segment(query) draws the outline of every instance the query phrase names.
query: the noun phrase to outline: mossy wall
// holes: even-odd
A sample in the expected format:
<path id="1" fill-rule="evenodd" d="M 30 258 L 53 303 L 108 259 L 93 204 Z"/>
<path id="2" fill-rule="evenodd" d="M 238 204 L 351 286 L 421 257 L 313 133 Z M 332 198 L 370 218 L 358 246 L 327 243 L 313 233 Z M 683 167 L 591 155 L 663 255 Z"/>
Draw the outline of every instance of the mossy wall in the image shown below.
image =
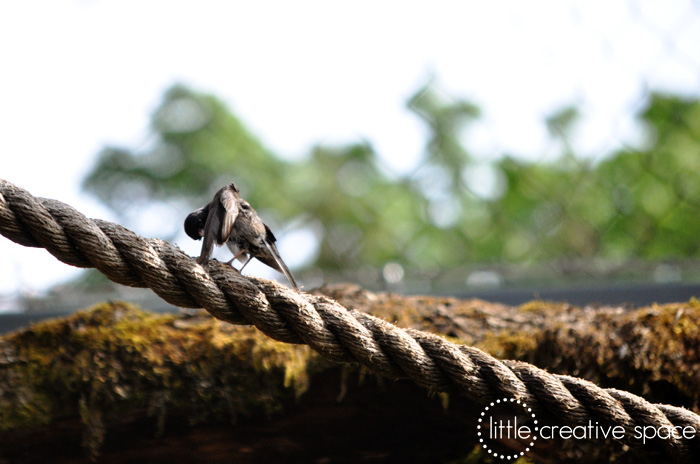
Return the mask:
<path id="1" fill-rule="evenodd" d="M 428 453 L 439 462 L 481 462 L 472 428 L 478 408 L 462 398 L 429 394 L 409 382 L 378 378 L 355 366 L 339 366 L 326 361 L 306 347 L 272 341 L 252 327 L 234 326 L 217 320 L 206 313 L 152 314 L 122 302 L 107 302 L 63 319 L 47 321 L 0 338 L 0 443 L 0 457 L 15 463 L 44 458 L 35 443 L 42 443 L 62 462 L 120 462 L 126 456 L 166 461 L 175 457 L 235 457 L 238 462 L 273 462 L 282 455 L 310 459 L 348 455 L 358 459 L 379 454 L 387 461 Z M 642 308 L 580 308 L 561 303 L 535 301 L 516 308 L 474 300 L 373 294 L 352 286 L 339 286 L 323 290 L 346 306 L 363 310 L 403 326 L 433 331 L 461 343 L 469 343 L 502 358 L 525 360 L 554 372 L 584 377 L 606 387 L 623 388 L 654 402 L 666 402 L 699 412 L 700 382 L 700 305 L 699 301 Z M 586 455 L 619 462 L 638 462 L 639 455 L 611 443 L 598 444 Z M 563 447 L 557 451 L 564 461 L 573 451 Z"/>

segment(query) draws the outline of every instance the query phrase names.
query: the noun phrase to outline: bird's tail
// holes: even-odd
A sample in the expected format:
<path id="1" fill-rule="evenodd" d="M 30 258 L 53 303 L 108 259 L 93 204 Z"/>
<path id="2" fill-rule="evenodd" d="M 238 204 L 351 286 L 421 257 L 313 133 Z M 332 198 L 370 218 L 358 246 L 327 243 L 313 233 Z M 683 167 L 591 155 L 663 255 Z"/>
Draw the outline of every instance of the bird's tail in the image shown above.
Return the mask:
<path id="1" fill-rule="evenodd" d="M 279 268 L 293 285 L 294 289 L 298 290 L 298 286 L 292 274 L 284 262 L 281 258 L 274 243 L 270 244 L 265 239 L 264 243 L 270 253 L 274 259 Z"/>

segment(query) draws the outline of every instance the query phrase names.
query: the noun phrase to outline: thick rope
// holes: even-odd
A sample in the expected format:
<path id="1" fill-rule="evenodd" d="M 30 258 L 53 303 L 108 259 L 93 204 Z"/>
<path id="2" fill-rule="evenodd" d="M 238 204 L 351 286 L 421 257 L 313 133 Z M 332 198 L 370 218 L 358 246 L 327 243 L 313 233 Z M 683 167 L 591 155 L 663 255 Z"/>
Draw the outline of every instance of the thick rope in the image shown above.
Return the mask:
<path id="1" fill-rule="evenodd" d="M 553 418 L 562 424 L 574 427 L 596 422 L 603 427 L 620 425 L 625 428 L 623 443 L 633 446 L 642 446 L 642 440 L 634 437 L 637 427 L 692 427 L 697 432 L 692 439 L 668 439 L 653 441 L 680 462 L 700 462 L 700 416 L 680 407 L 649 403 L 642 398 L 617 389 L 603 389 L 588 381 L 563 375 L 554 375 L 527 363 L 514 361 L 500 361 L 476 348 L 452 343 L 439 336 L 416 330 L 399 328 L 383 320 L 355 310 L 348 310 L 332 299 L 298 292 L 268 280 L 243 277 L 229 266 L 214 260 L 202 266 L 175 246 L 159 239 L 146 239 L 115 223 L 89 218 L 62 202 L 35 197 L 19 187 L 0 179 L 0 233 L 14 242 L 30 247 L 43 247 L 64 263 L 83 268 L 94 267 L 115 282 L 129 286 L 150 288 L 167 302 L 180 307 L 204 308 L 217 318 L 233 324 L 251 324 L 270 337 L 283 342 L 308 345 L 327 359 L 343 363 L 358 363 L 375 373 L 394 378 L 407 378 L 432 391 L 458 393 L 481 405 L 506 397 L 525 401 L 538 416 Z"/>

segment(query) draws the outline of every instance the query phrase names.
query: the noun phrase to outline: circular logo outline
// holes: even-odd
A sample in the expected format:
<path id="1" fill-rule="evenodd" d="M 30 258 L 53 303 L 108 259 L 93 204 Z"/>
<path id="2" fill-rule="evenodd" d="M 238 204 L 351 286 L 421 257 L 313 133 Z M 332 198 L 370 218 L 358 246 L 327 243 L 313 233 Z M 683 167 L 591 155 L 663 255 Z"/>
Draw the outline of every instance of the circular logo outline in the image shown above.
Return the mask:
<path id="1" fill-rule="evenodd" d="M 477 429 L 477 435 L 479 438 L 479 442 L 484 450 L 485 450 L 490 454 L 503 460 L 513 460 L 525 455 L 525 453 L 530 451 L 538 437 L 537 438 L 537 433 L 539 430 L 538 422 L 535 415 L 526 403 L 520 401 L 513 398 L 503 398 L 492 402 L 482 411 L 478 420 Z M 535 426 L 531 441 L 526 447 L 524 451 L 510 455 L 499 454 L 490 448 L 488 446 L 485 442 L 481 430 L 483 419 L 488 411 L 499 403 L 515 403 L 521 406 L 534 421 Z"/>

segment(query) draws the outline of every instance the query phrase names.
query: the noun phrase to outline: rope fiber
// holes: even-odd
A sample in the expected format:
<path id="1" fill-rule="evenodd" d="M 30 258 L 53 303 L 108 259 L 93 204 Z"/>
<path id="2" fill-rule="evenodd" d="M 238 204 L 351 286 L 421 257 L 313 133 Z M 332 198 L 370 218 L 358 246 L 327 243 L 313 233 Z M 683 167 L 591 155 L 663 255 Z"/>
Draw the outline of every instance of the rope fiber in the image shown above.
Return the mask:
<path id="1" fill-rule="evenodd" d="M 436 335 L 412 329 L 404 329 L 362 312 L 347 309 L 328 297 L 302 293 L 268 280 L 242 276 L 233 268 L 215 260 L 201 265 L 174 245 L 159 239 L 143 238 L 123 226 L 103 220 L 88 218 L 70 206 L 55 200 L 35 197 L 25 190 L 0 179 L 0 234 L 22 246 L 44 248 L 63 263 L 83 268 L 96 268 L 114 282 L 133 287 L 148 287 L 167 302 L 180 307 L 204 308 L 217 318 L 233 324 L 253 325 L 273 339 L 288 343 L 307 345 L 329 360 L 342 363 L 358 363 L 374 373 L 393 378 L 408 378 L 430 391 L 460 394 L 482 406 L 503 397 L 519 399 L 531 406 L 535 413 L 572 427 L 598 422 L 602 426 L 623 426 L 626 433 L 621 441 L 630 446 L 642 446 L 642 440 L 633 436 L 642 427 L 692 427 L 696 432 L 692 439 L 656 439 L 651 442 L 679 462 L 700 462 L 700 416 L 684 408 L 661 404 L 651 404 L 639 396 L 611 388 L 605 389 L 585 380 L 564 375 L 555 375 L 524 362 L 497 359 L 476 348 L 452 343 Z"/>

